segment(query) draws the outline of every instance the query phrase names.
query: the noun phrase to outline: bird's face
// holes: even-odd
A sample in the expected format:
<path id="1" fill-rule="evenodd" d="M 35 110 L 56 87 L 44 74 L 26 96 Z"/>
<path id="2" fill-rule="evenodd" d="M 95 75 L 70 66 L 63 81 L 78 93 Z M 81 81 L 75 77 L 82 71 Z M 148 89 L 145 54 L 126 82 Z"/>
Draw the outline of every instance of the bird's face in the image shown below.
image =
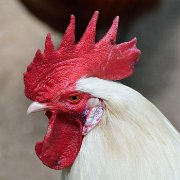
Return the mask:
<path id="1" fill-rule="evenodd" d="M 74 161 L 80 149 L 82 142 L 83 136 L 87 134 L 99 121 L 103 114 L 104 108 L 102 100 L 95 98 L 88 94 L 84 93 L 80 93 L 76 91 L 70 92 L 62 93 L 52 100 L 43 103 L 35 102 L 30 105 L 27 112 L 28 113 L 44 110 L 46 111 L 46 114 L 49 120 L 48 129 L 43 141 L 37 142 L 35 147 L 36 153 L 40 160 L 47 166 L 51 168 L 59 170 L 59 169 L 63 169 L 71 165 Z"/>

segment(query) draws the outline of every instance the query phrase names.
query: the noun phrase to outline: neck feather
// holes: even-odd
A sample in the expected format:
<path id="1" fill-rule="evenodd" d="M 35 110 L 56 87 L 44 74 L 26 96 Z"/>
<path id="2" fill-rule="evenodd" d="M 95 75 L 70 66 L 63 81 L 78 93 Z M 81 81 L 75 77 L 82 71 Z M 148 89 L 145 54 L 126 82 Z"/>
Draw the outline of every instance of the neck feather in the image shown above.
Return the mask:
<path id="1" fill-rule="evenodd" d="M 80 151 L 73 165 L 70 169 L 63 171 L 64 179 L 69 180 L 75 179 L 82 180 L 95 180 L 128 179 L 126 180 L 135 179 L 143 179 L 150 180 L 155 179 L 164 180 L 168 179 L 178 180 L 180 176 L 180 135 L 161 112 L 151 103 L 140 94 L 134 90 L 124 85 L 113 82 L 103 80 L 96 78 L 81 79 L 77 84 L 77 90 L 91 94 L 96 97 L 103 99 L 106 106 L 106 110 L 101 121 L 96 128 L 95 128 L 83 139 L 83 143 Z"/>

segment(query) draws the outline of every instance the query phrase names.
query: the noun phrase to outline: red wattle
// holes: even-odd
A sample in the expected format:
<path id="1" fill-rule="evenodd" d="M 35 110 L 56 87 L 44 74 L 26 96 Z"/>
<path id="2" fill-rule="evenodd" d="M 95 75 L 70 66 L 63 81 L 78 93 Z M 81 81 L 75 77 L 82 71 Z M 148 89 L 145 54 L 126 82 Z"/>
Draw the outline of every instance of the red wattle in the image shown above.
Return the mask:
<path id="1" fill-rule="evenodd" d="M 49 112 L 48 111 L 47 116 L 51 118 L 49 120 L 48 131 L 42 142 L 40 142 L 36 143 L 35 150 L 37 155 L 42 162 L 47 166 L 53 169 L 59 170 L 62 169 L 66 168 L 71 165 L 74 161 L 80 149 L 82 141 L 82 124 L 81 120 L 77 118 L 73 118 L 63 113 L 59 113 L 55 112 L 53 113 Z"/>

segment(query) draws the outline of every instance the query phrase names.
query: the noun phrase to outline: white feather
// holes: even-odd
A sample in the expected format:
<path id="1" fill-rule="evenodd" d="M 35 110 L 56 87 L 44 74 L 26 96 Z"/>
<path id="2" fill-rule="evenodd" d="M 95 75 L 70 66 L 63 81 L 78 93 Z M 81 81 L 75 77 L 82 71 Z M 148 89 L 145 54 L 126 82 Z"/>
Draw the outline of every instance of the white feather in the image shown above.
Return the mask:
<path id="1" fill-rule="evenodd" d="M 78 81 L 77 86 L 77 90 L 91 94 L 95 97 L 103 99 L 106 106 L 106 110 L 101 121 L 89 134 L 84 137 L 80 152 L 71 168 L 62 171 L 62 179 L 69 180 L 180 180 L 180 135 L 161 112 L 150 102 L 140 94 L 134 90 L 124 85 L 96 78 L 86 78 Z"/>

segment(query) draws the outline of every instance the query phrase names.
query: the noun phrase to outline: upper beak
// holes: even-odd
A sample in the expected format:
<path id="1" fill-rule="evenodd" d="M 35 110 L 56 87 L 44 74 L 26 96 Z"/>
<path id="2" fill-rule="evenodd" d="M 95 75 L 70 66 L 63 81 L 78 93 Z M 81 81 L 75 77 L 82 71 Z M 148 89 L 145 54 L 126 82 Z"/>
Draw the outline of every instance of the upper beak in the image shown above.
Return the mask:
<path id="1" fill-rule="evenodd" d="M 46 104 L 42 103 L 42 104 L 37 102 L 33 102 L 28 108 L 27 111 L 27 115 L 29 115 L 31 113 L 41 111 L 47 109 L 48 107 Z"/>

